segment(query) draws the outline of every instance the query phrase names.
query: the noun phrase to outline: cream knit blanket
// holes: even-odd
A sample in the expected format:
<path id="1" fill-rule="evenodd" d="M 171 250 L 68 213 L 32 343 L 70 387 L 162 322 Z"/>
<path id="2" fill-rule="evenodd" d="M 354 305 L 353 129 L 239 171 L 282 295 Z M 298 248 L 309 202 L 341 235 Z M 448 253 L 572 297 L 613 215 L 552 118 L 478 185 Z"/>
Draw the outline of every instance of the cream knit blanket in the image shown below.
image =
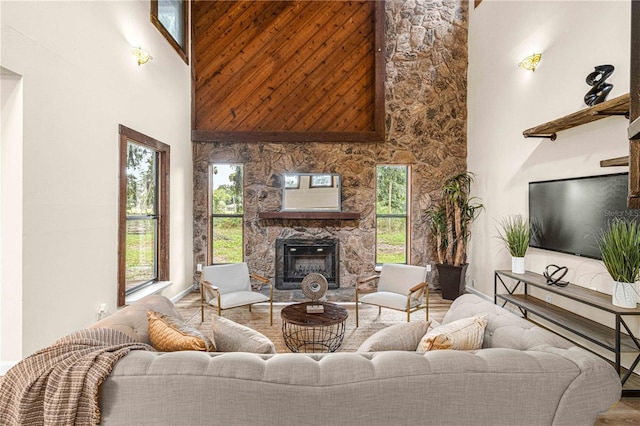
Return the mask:
<path id="1" fill-rule="evenodd" d="M 0 425 L 94 425 L 100 422 L 100 411 L 98 403 L 98 388 L 110 372 L 117 361 L 131 350 L 154 350 L 151 346 L 136 341 L 118 330 L 97 328 L 80 330 L 62 338 L 49 347 L 41 350 L 26 358 L 9 370 L 0 384 Z"/>

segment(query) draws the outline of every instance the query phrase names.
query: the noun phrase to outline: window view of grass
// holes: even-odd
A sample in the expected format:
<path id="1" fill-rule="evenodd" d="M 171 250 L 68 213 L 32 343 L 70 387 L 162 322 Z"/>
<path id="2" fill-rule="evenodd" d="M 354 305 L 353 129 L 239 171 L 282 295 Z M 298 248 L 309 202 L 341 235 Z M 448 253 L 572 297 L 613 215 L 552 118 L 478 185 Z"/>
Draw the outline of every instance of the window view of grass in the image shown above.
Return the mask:
<path id="1" fill-rule="evenodd" d="M 377 228 L 377 263 L 406 263 L 406 219 L 402 218 L 385 218 L 383 219 L 378 219 Z"/>
<path id="2" fill-rule="evenodd" d="M 213 236 L 212 241 L 213 263 L 237 263 L 243 261 L 243 255 L 242 251 L 243 245 L 242 218 L 223 218 L 215 217 L 212 222 Z"/>
<path id="3" fill-rule="evenodd" d="M 376 263 L 407 263 L 407 217 L 408 167 L 396 165 L 379 165 L 376 169 Z"/>
<path id="4" fill-rule="evenodd" d="M 243 262 L 243 166 L 235 164 L 214 164 L 211 166 L 212 192 L 212 263 L 234 263 Z"/>
<path id="5" fill-rule="evenodd" d="M 132 288 L 140 284 L 156 278 L 155 255 L 156 239 L 155 224 L 155 220 L 135 220 L 127 222 L 126 249 L 126 289 Z"/>

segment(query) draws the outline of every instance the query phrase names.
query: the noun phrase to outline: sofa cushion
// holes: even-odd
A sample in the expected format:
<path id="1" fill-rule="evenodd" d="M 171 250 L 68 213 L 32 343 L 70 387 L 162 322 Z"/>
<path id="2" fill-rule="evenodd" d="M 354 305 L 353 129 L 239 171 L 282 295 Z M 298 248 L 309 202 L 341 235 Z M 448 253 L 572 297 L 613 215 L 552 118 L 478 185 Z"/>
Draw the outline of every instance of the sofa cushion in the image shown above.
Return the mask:
<path id="1" fill-rule="evenodd" d="M 152 346 L 157 350 L 161 352 L 169 352 L 186 350 L 207 351 L 215 351 L 215 347 L 211 340 L 198 330 L 173 317 L 149 310 L 147 313 L 149 325 L 149 336 Z"/>
<path id="2" fill-rule="evenodd" d="M 417 348 L 417 352 L 424 352 L 432 350 L 453 349 L 451 350 L 472 350 L 481 349 L 484 337 L 484 333 L 487 322 L 487 315 L 478 316 L 465 318 L 437 327 L 426 333 L 420 342 Z"/>
<path id="3" fill-rule="evenodd" d="M 547 345 L 564 349 L 574 346 L 570 341 L 546 330 L 521 317 L 515 315 L 511 312 L 477 296 L 470 294 L 464 294 L 457 298 L 443 319 L 443 325 L 463 318 L 483 314 L 488 315 L 483 344 L 483 348 L 509 348 L 519 350 L 528 350 Z"/>
<path id="4" fill-rule="evenodd" d="M 175 308 L 172 302 L 164 296 L 154 294 L 145 297 L 139 301 L 122 309 L 92 325 L 90 328 L 106 328 L 115 329 L 125 333 L 137 341 L 142 343 L 151 344 L 148 333 L 148 325 L 147 310 L 152 310 L 182 320 L 182 316 Z"/>
<path id="5" fill-rule="evenodd" d="M 218 352 L 248 352 L 262 354 L 272 354 L 276 353 L 275 346 L 272 341 L 261 333 L 250 328 L 239 324 L 220 316 L 212 314 L 212 327 L 214 344 Z"/>
<path id="6" fill-rule="evenodd" d="M 374 352 L 398 350 L 403 351 L 415 351 L 421 339 L 427 332 L 432 327 L 440 325 L 435 321 L 426 321 L 422 320 L 396 324 L 385 328 L 373 334 L 363 342 L 357 350 L 357 352 Z"/>

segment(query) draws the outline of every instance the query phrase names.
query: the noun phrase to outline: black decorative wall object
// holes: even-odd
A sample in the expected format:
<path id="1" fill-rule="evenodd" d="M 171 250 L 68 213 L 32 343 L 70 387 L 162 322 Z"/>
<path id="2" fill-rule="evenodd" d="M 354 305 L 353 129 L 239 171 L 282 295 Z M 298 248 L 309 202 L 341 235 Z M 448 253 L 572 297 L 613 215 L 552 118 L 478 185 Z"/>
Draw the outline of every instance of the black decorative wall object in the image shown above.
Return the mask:
<path id="1" fill-rule="evenodd" d="M 593 86 L 591 90 L 585 95 L 584 100 L 589 107 L 603 102 L 613 87 L 613 84 L 605 83 L 605 80 L 614 72 L 614 65 L 601 65 L 595 67 L 595 71 L 589 74 L 586 78 L 586 82 L 589 86 Z"/>

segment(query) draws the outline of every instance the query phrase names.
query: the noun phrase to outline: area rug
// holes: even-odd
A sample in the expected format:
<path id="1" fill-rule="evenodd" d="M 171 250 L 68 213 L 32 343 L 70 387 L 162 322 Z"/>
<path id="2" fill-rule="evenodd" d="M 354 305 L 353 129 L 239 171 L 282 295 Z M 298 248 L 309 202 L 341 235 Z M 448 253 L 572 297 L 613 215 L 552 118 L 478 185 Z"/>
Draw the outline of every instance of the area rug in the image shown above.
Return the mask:
<path id="1" fill-rule="evenodd" d="M 406 313 L 383 308 L 380 314 L 377 307 L 369 305 L 361 306 L 359 310 L 359 327 L 355 327 L 355 305 L 351 303 L 340 304 L 348 311 L 343 342 L 337 352 L 355 352 L 360 345 L 370 336 L 376 332 L 397 323 L 406 322 Z M 287 353 L 291 351 L 286 347 L 282 334 L 282 321 L 280 315 L 282 309 L 287 304 L 273 304 L 273 325 L 269 326 L 269 308 L 268 304 L 253 305 L 251 312 L 246 306 L 223 311 L 221 316 L 247 326 L 262 333 L 274 343 L 278 353 Z M 205 309 L 205 319 L 201 323 L 201 318 L 199 296 L 195 297 L 193 292 L 175 304 L 186 322 L 202 331 L 205 335 L 212 337 L 211 315 L 217 311 L 210 308 Z M 438 297 L 432 302 L 430 297 L 430 305 L 429 318 L 441 322 L 451 303 Z M 411 321 L 425 320 L 425 312 L 423 310 L 411 314 Z"/>

